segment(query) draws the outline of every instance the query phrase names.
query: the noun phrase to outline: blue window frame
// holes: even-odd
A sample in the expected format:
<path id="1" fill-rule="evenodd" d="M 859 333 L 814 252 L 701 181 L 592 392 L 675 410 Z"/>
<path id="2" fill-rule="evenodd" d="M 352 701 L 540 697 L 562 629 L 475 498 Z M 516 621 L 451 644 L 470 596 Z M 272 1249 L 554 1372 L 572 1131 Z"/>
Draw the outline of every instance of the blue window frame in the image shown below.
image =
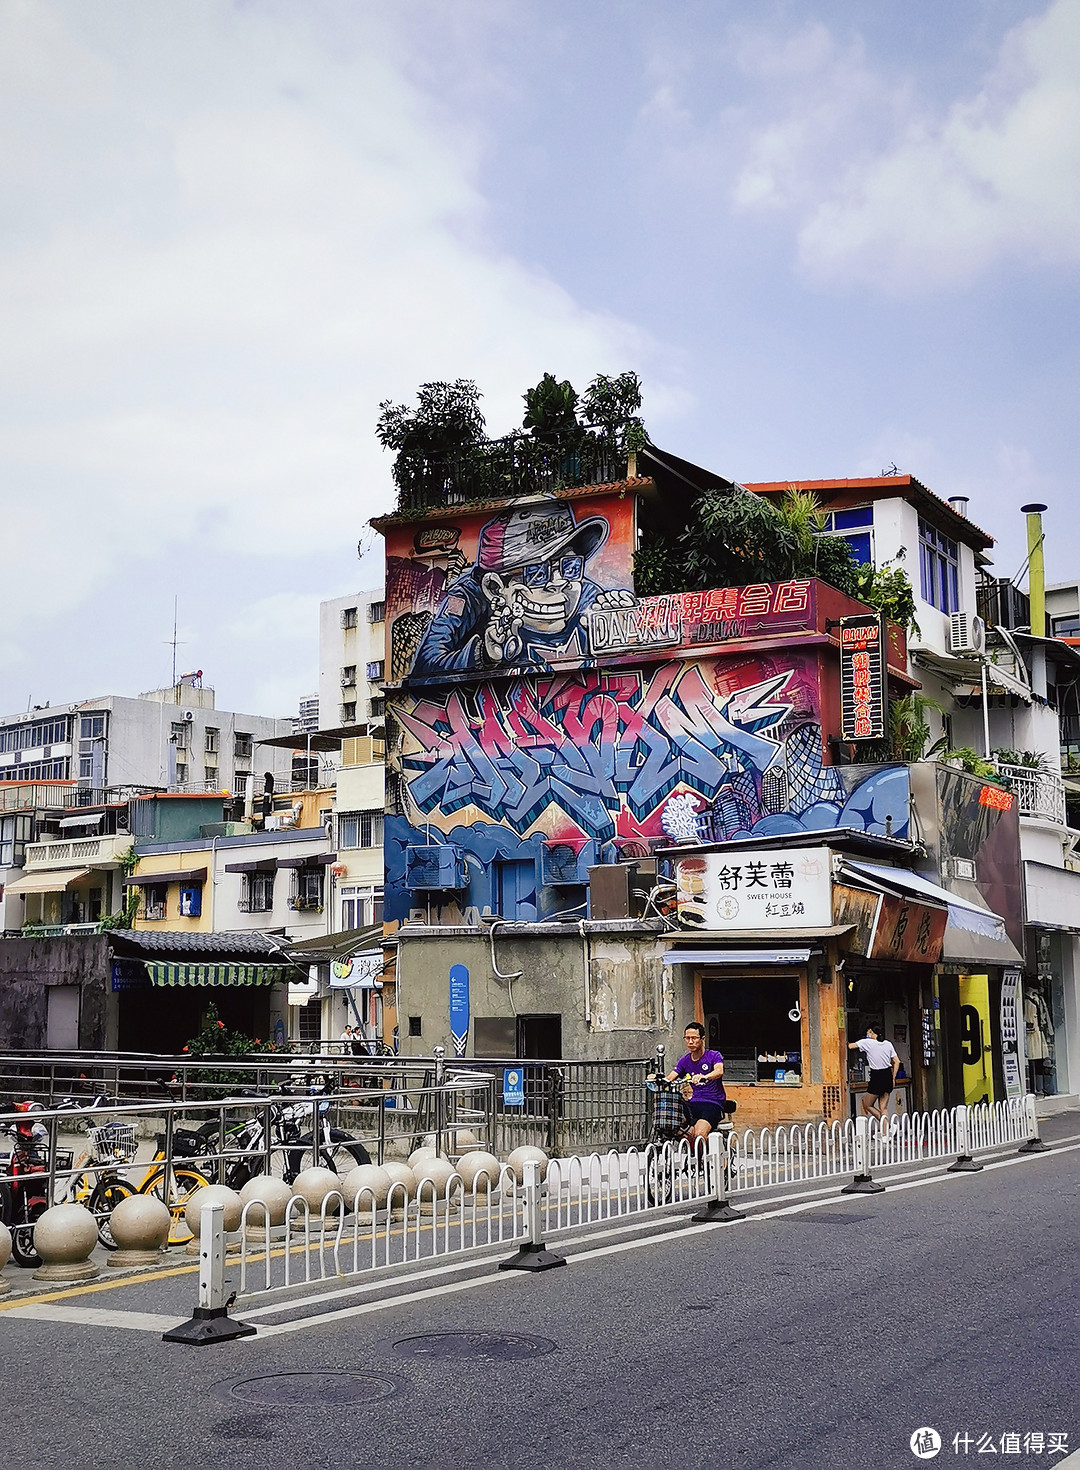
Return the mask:
<path id="1" fill-rule="evenodd" d="M 859 507 L 822 513 L 822 523 L 819 534 L 837 535 L 846 541 L 851 549 L 854 561 L 859 564 L 873 564 L 873 542 L 872 538 L 873 506 Z"/>
<path id="2" fill-rule="evenodd" d="M 959 595 L 958 544 L 920 517 L 919 522 L 919 538 L 921 591 L 924 601 L 948 615 L 959 609 Z"/>

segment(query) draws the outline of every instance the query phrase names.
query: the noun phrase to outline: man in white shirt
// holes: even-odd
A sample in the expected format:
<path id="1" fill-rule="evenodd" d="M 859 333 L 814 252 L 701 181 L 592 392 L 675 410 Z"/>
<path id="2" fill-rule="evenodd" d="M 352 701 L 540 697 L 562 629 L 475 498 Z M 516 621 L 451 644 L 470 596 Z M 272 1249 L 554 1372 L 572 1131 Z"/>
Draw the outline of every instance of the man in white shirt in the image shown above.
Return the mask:
<path id="1" fill-rule="evenodd" d="M 866 1089 L 861 1101 L 862 1111 L 868 1116 L 873 1116 L 881 1120 L 887 1115 L 889 1096 L 895 1085 L 895 1080 L 900 1064 L 900 1059 L 892 1043 L 885 1039 L 879 1030 L 872 1025 L 867 1028 L 865 1037 L 849 1044 L 849 1050 L 860 1050 L 865 1055 L 869 1072 Z"/>

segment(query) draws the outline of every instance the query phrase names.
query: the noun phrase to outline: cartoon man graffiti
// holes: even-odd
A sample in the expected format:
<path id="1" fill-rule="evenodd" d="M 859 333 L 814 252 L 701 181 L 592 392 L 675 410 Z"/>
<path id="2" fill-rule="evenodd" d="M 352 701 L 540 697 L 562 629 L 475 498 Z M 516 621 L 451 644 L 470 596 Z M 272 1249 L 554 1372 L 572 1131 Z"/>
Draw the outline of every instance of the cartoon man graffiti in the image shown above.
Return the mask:
<path id="1" fill-rule="evenodd" d="M 604 590 L 584 574 L 586 564 L 608 537 L 608 523 L 599 515 L 577 522 L 569 505 L 553 501 L 505 510 L 482 527 L 478 540 L 476 564 L 449 586 L 416 655 L 411 674 L 423 676 L 525 666 L 544 667 L 553 657 L 585 653 L 587 646 L 583 618 L 591 608 L 632 607 L 636 600 L 630 590 Z"/>

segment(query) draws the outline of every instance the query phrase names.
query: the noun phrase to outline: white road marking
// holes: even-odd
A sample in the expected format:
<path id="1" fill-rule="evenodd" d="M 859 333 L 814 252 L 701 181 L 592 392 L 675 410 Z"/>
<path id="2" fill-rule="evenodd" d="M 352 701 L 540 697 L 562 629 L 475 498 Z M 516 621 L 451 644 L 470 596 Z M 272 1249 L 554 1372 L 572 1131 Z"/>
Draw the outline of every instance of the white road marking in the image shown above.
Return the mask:
<path id="1" fill-rule="evenodd" d="M 15 1318 L 55 1321 L 81 1325 L 122 1328 L 161 1333 L 177 1325 L 177 1315 L 166 1315 L 65 1305 L 61 1303 L 29 1303 L 24 1307 L 11 1309 L 5 1315 Z"/>

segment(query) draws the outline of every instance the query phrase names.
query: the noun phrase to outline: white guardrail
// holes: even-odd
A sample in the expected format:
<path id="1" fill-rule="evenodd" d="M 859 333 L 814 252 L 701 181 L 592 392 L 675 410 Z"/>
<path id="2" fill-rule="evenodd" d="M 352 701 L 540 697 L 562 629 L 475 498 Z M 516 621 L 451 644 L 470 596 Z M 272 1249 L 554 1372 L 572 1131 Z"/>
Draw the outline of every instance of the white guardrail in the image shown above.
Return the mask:
<path id="1" fill-rule="evenodd" d="M 865 1118 L 827 1124 L 714 1132 L 707 1149 L 684 1142 L 550 1160 L 543 1175 L 539 1164 L 526 1163 L 518 1175 L 507 1164 L 468 1183 L 454 1170 L 443 1185 L 425 1179 L 415 1199 L 401 1183 L 393 1183 L 384 1204 L 367 1188 L 346 1202 L 340 1189 L 329 1193 L 318 1210 L 296 1194 L 288 1202 L 283 1223 L 266 1225 L 266 1205 L 254 1199 L 245 1204 L 233 1249 L 239 1251 L 238 1307 L 283 1296 L 306 1285 L 409 1266 L 422 1261 L 510 1246 L 547 1256 L 547 1264 L 563 1264 L 543 1251 L 545 1238 L 601 1222 L 648 1214 L 677 1204 L 704 1203 L 699 1219 L 739 1218 L 727 1201 L 769 1187 L 854 1175 L 854 1189 L 881 1189 L 871 1178 L 871 1170 L 956 1157 L 954 1168 L 976 1168 L 971 1153 L 1011 1144 L 1040 1149 L 1034 1096 L 1018 1100 L 891 1118 L 884 1127 Z M 203 1216 L 203 1256 L 220 1262 L 226 1245 L 221 1210 Z"/>

